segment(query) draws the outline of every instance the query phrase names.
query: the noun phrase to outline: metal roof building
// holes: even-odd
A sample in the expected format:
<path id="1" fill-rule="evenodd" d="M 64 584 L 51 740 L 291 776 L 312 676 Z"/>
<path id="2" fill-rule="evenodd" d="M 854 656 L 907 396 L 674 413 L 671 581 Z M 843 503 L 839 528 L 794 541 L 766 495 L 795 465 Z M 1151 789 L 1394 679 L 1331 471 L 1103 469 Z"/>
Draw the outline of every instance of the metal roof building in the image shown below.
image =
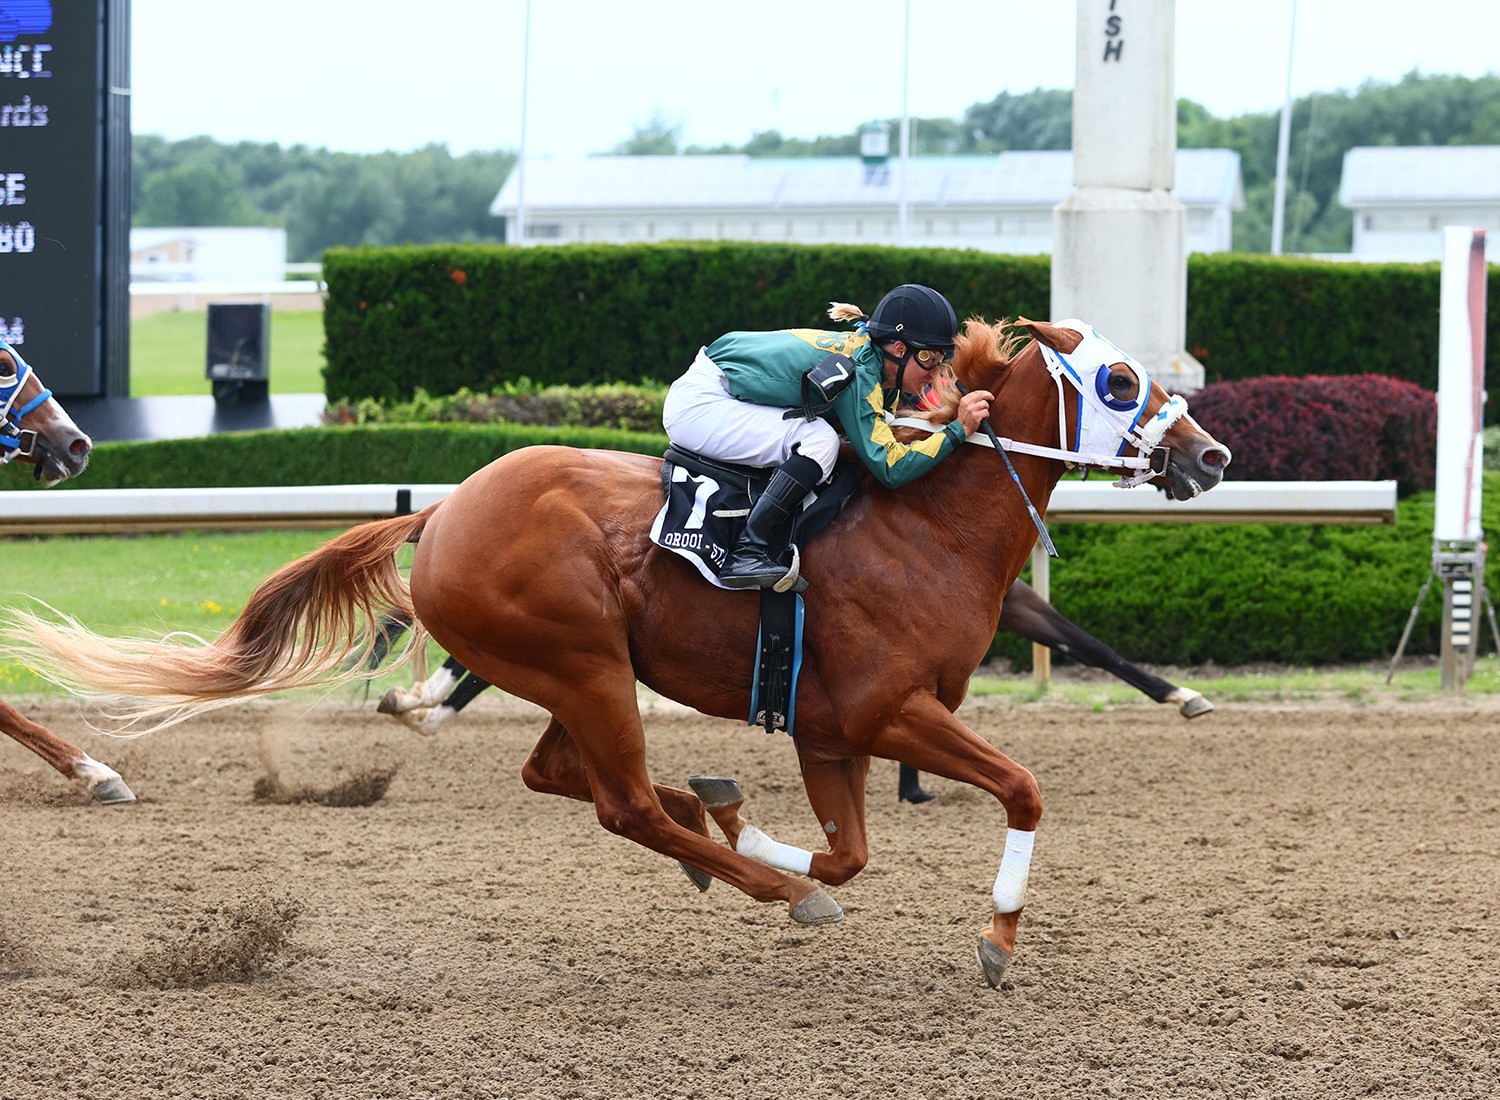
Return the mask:
<path id="1" fill-rule="evenodd" d="M 897 243 L 901 163 L 896 159 L 870 163 L 858 158 L 756 158 L 740 155 L 613 156 L 527 161 L 525 168 L 527 243 L 626 242 L 677 240 L 750 240 L 807 243 Z M 1053 208 L 1073 192 L 1071 151 L 1027 151 L 980 157 L 922 157 L 909 160 L 907 243 L 913 246 L 971 248 L 1004 253 L 1042 253 L 1051 251 Z M 1224 251 L 1230 247 L 1231 212 L 1245 208 L 1239 155 L 1229 149 L 1178 150 L 1175 193 L 1187 208 L 1189 251 Z M 506 219 L 506 240 L 515 241 L 519 182 L 514 170 L 490 206 L 491 214 Z"/>
<path id="2" fill-rule="evenodd" d="M 1354 212 L 1352 259 L 1371 261 L 1430 261 L 1442 258 L 1442 229 L 1451 224 L 1486 229 L 1489 261 L 1500 262 L 1500 146 L 1426 146 L 1422 147 L 1353 147 L 1345 153 L 1339 196 L 1340 203 Z"/>

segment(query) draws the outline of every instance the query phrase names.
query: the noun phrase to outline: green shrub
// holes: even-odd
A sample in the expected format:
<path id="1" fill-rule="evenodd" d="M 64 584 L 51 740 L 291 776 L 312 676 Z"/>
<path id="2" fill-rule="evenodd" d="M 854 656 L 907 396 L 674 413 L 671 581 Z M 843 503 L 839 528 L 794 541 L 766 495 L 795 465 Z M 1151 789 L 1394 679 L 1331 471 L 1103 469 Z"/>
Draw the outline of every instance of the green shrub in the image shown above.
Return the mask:
<path id="1" fill-rule="evenodd" d="M 914 280 L 943 288 L 958 312 L 995 318 L 1020 312 L 1045 317 L 1050 293 L 1048 257 L 1006 257 L 971 251 L 705 242 L 664 245 L 583 245 L 524 249 L 474 245 L 330 250 L 322 260 L 329 291 L 325 314 L 328 356 L 326 391 L 330 398 L 407 399 L 419 385 L 431 393 L 482 392 L 526 376 L 550 384 L 669 381 L 683 372 L 699 348 L 728 330 L 826 326 L 829 300 L 850 301 L 869 310 L 892 285 Z"/>

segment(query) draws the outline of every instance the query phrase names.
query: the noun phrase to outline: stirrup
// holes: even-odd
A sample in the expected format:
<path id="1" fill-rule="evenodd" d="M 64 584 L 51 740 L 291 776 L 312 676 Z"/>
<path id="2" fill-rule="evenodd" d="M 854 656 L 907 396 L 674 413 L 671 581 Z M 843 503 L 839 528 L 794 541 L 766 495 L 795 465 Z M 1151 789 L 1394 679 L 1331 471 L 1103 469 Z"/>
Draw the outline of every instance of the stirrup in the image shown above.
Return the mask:
<path id="1" fill-rule="evenodd" d="M 770 586 L 775 592 L 782 593 L 789 591 L 800 593 L 807 590 L 809 582 L 800 576 L 800 551 L 797 544 L 791 546 L 793 558 L 791 565 L 783 577 Z"/>

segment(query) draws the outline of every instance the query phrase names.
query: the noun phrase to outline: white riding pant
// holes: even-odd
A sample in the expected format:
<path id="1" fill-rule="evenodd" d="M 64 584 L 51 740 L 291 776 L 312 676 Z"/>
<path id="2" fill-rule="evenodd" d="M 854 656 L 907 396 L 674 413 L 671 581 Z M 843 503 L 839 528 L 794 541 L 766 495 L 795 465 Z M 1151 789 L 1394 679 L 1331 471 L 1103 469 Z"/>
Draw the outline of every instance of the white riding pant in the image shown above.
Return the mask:
<path id="1" fill-rule="evenodd" d="M 724 374 L 701 349 L 690 368 L 672 384 L 664 402 L 663 421 L 669 440 L 704 456 L 727 462 L 757 466 L 780 466 L 796 451 L 818 462 L 825 479 L 831 474 L 841 445 L 837 431 L 825 420 L 783 419 L 785 408 L 753 404 L 731 396 Z"/>

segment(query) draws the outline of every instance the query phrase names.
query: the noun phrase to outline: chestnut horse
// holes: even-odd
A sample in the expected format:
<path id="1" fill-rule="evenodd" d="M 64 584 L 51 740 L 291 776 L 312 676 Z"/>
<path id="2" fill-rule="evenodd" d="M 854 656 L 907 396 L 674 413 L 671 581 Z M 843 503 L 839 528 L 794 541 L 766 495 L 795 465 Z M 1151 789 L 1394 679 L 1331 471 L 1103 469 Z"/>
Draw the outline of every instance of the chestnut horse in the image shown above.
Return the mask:
<path id="1" fill-rule="evenodd" d="M 958 338 L 953 370 L 960 383 L 994 392 L 993 427 L 1012 456 L 1015 479 L 988 448 L 964 446 L 912 487 L 885 490 L 868 473 L 840 519 L 805 548 L 802 574 L 810 580 L 795 738 L 805 788 L 827 849 L 813 852 L 776 842 L 746 821 L 734 781 L 694 776 L 691 792 L 651 782 L 636 682 L 707 714 L 744 721 L 749 705 L 760 599 L 705 585 L 687 562 L 653 545 L 647 534 L 661 501 L 660 461 L 638 455 L 538 445 L 502 456 L 425 511 L 357 527 L 267 578 L 216 642 L 198 646 L 98 638 L 72 620 L 59 624 L 26 615 L 10 633 L 32 662 L 82 690 L 144 700 L 135 715 L 164 723 L 252 694 L 356 679 L 373 644 L 380 614 L 394 609 L 416 617 L 409 648 L 427 633 L 482 678 L 549 711 L 551 718 L 522 771 L 530 789 L 592 802 L 601 825 L 760 900 L 783 902 L 801 924 L 838 920 L 843 913 L 822 886 L 845 883 L 866 865 L 865 779 L 873 755 L 981 788 L 1002 803 L 1008 829 L 988 919 L 975 948 L 986 980 L 996 986 L 1013 953 L 1042 797 L 1032 774 L 954 716 L 995 633 L 1001 605 L 1037 537 L 1021 491 L 1043 511 L 1067 461 L 1132 468 L 1131 484 L 1156 481 L 1181 500 L 1217 485 L 1231 456 L 1132 360 L 1082 322 L 1016 322 L 1032 341 L 972 319 Z M 397 568 L 396 551 L 417 540 L 408 587 Z M 730 845 L 712 840 L 705 810 Z M 952 417 L 953 399 L 931 421 Z"/>
<path id="2" fill-rule="evenodd" d="M 35 476 L 50 486 L 84 471 L 92 448 L 91 439 L 80 430 L 18 352 L 6 342 L 0 340 L 0 466 L 17 459 L 35 465 Z M 136 798 L 116 772 L 27 718 L 6 701 L 0 699 L 0 730 L 39 756 L 66 777 L 82 781 L 96 800 L 102 803 L 133 802 Z"/>

